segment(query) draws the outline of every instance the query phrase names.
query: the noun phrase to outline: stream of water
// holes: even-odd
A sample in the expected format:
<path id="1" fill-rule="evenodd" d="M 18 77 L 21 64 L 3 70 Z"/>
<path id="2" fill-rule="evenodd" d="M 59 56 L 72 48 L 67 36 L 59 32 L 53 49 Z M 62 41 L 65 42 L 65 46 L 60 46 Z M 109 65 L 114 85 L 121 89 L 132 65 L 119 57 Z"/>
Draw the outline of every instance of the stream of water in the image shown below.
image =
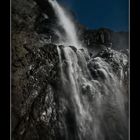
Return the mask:
<path id="1" fill-rule="evenodd" d="M 123 96 L 121 87 L 117 78 L 113 73 L 109 65 L 97 58 L 98 67 L 102 72 L 105 77 L 106 81 L 95 80 L 91 75 L 88 69 L 87 65 L 86 56 L 84 52 L 82 51 L 86 51 L 80 42 L 78 38 L 76 28 L 68 14 L 66 12 L 56 0 L 49 0 L 49 1 L 53 8 L 56 14 L 58 19 L 58 24 L 65 30 L 65 35 L 60 33 L 60 38 L 64 38 L 62 44 L 66 44 L 66 47 L 57 47 L 59 55 L 61 76 L 62 86 L 62 90 L 64 95 L 62 101 L 62 106 L 66 108 L 66 112 L 70 112 L 67 118 L 64 114 L 63 119 L 62 117 L 65 126 L 65 135 L 64 140 L 127 140 L 127 125 L 125 111 L 125 97 Z M 71 47 L 68 46 L 75 46 L 76 50 Z M 61 55 L 64 54 L 64 56 Z"/>

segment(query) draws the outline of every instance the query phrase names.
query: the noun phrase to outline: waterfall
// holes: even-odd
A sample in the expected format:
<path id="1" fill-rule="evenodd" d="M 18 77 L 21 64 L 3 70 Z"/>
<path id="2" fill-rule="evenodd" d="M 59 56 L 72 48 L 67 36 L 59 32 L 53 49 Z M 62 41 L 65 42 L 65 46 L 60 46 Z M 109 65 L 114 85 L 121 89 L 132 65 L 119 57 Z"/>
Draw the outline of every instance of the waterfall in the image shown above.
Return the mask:
<path id="1" fill-rule="evenodd" d="M 81 50 L 75 51 L 70 47 L 65 47 L 63 48 L 58 46 L 57 48 L 59 53 L 60 62 L 60 66 L 62 85 L 63 93 L 66 96 L 62 99 L 65 101 L 61 105 L 66 107 L 66 113 L 69 109 L 75 119 L 77 136 L 73 136 L 73 140 L 103 140 L 109 135 L 109 140 L 115 139 L 112 135 L 116 135 L 116 140 L 121 140 L 122 138 L 127 136 L 120 136 L 117 133 L 119 127 L 120 131 L 126 131 L 127 126 L 124 124 L 127 124 L 126 120 L 124 103 L 125 105 L 124 97 L 122 94 L 122 90 L 119 85 L 119 81 L 113 73 L 111 69 L 107 63 L 98 59 L 94 59 L 98 65 L 99 69 L 102 73 L 106 79 L 105 81 L 100 80 L 96 80 L 92 78 L 88 70 L 85 57 Z M 114 127 L 113 121 L 111 125 L 105 118 L 107 116 L 112 119 L 116 119 L 119 126 Z M 65 131 L 69 132 L 68 127 Z M 61 57 L 64 52 L 64 58 Z M 67 122 L 66 120 L 65 125 L 68 125 Z M 70 137 L 66 139 L 71 140 Z M 70 104 L 70 109 L 69 107 Z M 122 133 L 124 132 L 119 132 Z"/>
<path id="2" fill-rule="evenodd" d="M 60 39 L 64 40 L 63 41 L 63 43 L 70 45 L 72 45 L 78 48 L 82 47 L 81 46 L 81 45 L 77 36 L 75 25 L 73 23 L 70 17 L 66 11 L 60 6 L 56 0 L 49 0 L 49 1 L 54 9 L 55 12 L 58 19 L 58 24 L 64 29 L 65 33 L 65 35 L 59 32 L 58 34 L 59 34 Z"/>
<path id="3" fill-rule="evenodd" d="M 125 121 L 126 119 L 124 106 L 125 102 L 125 98 L 122 94 L 122 89 L 117 78 L 108 64 L 104 61 L 99 58 L 97 58 L 94 60 L 97 65 L 98 71 L 100 71 L 105 78 L 105 80 L 95 79 L 92 77 L 87 66 L 86 55 L 89 55 L 83 52 L 87 51 L 83 47 L 81 50 L 81 44 L 78 38 L 76 33 L 76 29 L 70 17 L 66 13 L 62 7 L 60 6 L 56 0 L 49 0 L 49 1 L 53 8 L 57 16 L 59 25 L 64 29 L 66 35 L 60 34 L 60 38 L 64 38 L 62 44 L 65 44 L 66 47 L 62 47 L 58 46 L 57 48 L 59 56 L 60 68 L 60 72 L 62 84 L 61 91 L 63 96 L 61 98 L 61 107 L 65 108 L 63 114 L 62 121 L 64 124 L 64 130 L 65 136 L 64 140 L 126 140 L 127 123 Z M 78 49 L 73 49 L 73 47 L 69 47 L 72 45 Z M 72 124 L 68 123 L 71 122 Z"/>

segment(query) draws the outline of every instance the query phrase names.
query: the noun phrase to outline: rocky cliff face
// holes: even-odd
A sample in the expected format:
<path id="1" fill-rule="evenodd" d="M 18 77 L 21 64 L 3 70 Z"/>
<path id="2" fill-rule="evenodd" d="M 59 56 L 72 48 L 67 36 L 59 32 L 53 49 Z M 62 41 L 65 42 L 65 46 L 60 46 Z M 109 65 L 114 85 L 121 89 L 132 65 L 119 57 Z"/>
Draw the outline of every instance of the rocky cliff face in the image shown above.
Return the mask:
<path id="1" fill-rule="evenodd" d="M 55 33 L 53 29 L 55 28 L 56 24 L 55 16 L 52 9 L 49 6 L 46 1 L 42 0 L 21 0 L 12 0 L 12 74 L 12 92 L 11 96 L 12 100 L 11 106 L 12 118 L 11 122 L 12 124 L 12 129 L 11 131 L 13 140 L 56 140 L 65 138 L 63 129 L 64 129 L 63 123 L 61 121 L 61 114 L 62 110 L 59 106 L 59 93 L 58 93 L 60 85 L 60 71 L 59 64 L 60 62 L 56 43 L 59 38 Z M 81 38 L 83 42 L 87 47 L 90 55 L 87 59 L 88 68 L 93 78 L 103 81 L 106 77 L 105 73 L 101 70 L 105 64 L 113 71 L 120 81 L 124 87 L 124 94 L 128 96 L 128 76 L 129 72 L 128 61 L 128 54 L 127 50 L 121 51 L 116 51 L 110 47 L 114 45 L 116 40 L 111 37 L 115 36 L 113 32 L 107 29 L 92 30 L 88 30 L 84 28 L 79 25 L 79 33 L 82 33 Z M 128 115 L 128 100 L 126 103 L 126 111 Z M 75 47 L 72 47 L 75 51 Z"/>

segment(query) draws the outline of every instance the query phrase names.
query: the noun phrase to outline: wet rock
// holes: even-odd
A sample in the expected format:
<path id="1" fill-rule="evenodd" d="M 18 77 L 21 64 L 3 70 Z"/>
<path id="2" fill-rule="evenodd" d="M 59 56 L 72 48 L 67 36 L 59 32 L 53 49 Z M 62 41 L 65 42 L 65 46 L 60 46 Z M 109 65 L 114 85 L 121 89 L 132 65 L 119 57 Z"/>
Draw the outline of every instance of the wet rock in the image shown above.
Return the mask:
<path id="1" fill-rule="evenodd" d="M 77 51 L 76 47 L 72 46 L 68 46 L 70 47 L 76 52 Z"/>
<path id="2" fill-rule="evenodd" d="M 104 73 L 111 71 L 124 83 L 127 81 L 128 81 L 128 56 L 124 53 L 120 51 L 116 51 L 109 48 L 107 48 L 103 50 L 95 56 L 91 57 L 91 58 L 88 63 L 88 67 L 93 77 L 93 78 L 97 79 L 99 78 L 103 79 L 107 79 L 106 74 Z"/>

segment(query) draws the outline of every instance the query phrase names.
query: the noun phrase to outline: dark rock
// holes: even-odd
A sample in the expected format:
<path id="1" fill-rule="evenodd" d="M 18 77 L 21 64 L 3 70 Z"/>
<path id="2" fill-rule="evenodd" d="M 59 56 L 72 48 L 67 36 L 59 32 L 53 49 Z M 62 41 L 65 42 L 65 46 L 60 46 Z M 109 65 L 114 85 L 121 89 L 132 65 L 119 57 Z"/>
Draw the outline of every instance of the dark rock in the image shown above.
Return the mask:
<path id="1" fill-rule="evenodd" d="M 68 46 L 70 47 L 76 52 L 77 51 L 76 47 L 72 46 Z"/>
<path id="2" fill-rule="evenodd" d="M 101 44 L 102 45 L 103 45 L 107 47 L 110 47 L 117 50 L 120 49 L 127 49 L 128 47 L 128 33 L 126 32 L 115 32 L 109 29 L 103 28 L 101 28 L 97 30 L 93 30 L 82 28 L 84 29 L 80 29 L 84 31 L 82 31 L 82 35 L 81 39 L 83 40 L 83 44 L 84 42 L 88 47 L 89 48 L 97 49 L 93 46 L 96 46 L 98 45 L 99 49 Z"/>
<path id="3" fill-rule="evenodd" d="M 12 123 L 13 127 L 12 132 L 12 139 L 23 140 L 29 140 L 27 139 L 33 140 L 37 139 L 38 140 L 46 138 L 49 139 L 53 139 L 52 137 L 56 136 L 54 130 L 57 129 L 57 125 L 58 121 L 56 121 L 57 117 L 56 109 L 55 105 L 57 101 L 53 91 L 52 89 L 58 81 L 58 65 L 59 61 L 57 49 L 57 45 L 49 44 L 43 45 L 42 47 L 36 48 L 31 48 L 27 45 L 23 47 L 24 52 L 20 51 L 23 50 L 17 45 L 22 45 L 22 42 L 18 43 L 14 42 L 15 46 L 13 46 L 13 63 L 17 65 L 16 68 L 13 64 L 12 67 L 13 74 L 12 83 Z M 21 61 L 25 65 L 20 65 Z M 17 61 L 18 56 L 20 59 L 20 61 Z M 17 53 L 17 48 L 19 49 L 19 53 Z"/>
<path id="4" fill-rule="evenodd" d="M 48 1 L 49 0 L 34 0 L 38 5 L 42 11 L 42 12 L 46 13 L 49 17 L 50 18 L 52 18 L 54 20 L 56 17 L 55 13 L 52 7 Z M 47 8 L 46 9 L 46 7 L 47 7 Z"/>

